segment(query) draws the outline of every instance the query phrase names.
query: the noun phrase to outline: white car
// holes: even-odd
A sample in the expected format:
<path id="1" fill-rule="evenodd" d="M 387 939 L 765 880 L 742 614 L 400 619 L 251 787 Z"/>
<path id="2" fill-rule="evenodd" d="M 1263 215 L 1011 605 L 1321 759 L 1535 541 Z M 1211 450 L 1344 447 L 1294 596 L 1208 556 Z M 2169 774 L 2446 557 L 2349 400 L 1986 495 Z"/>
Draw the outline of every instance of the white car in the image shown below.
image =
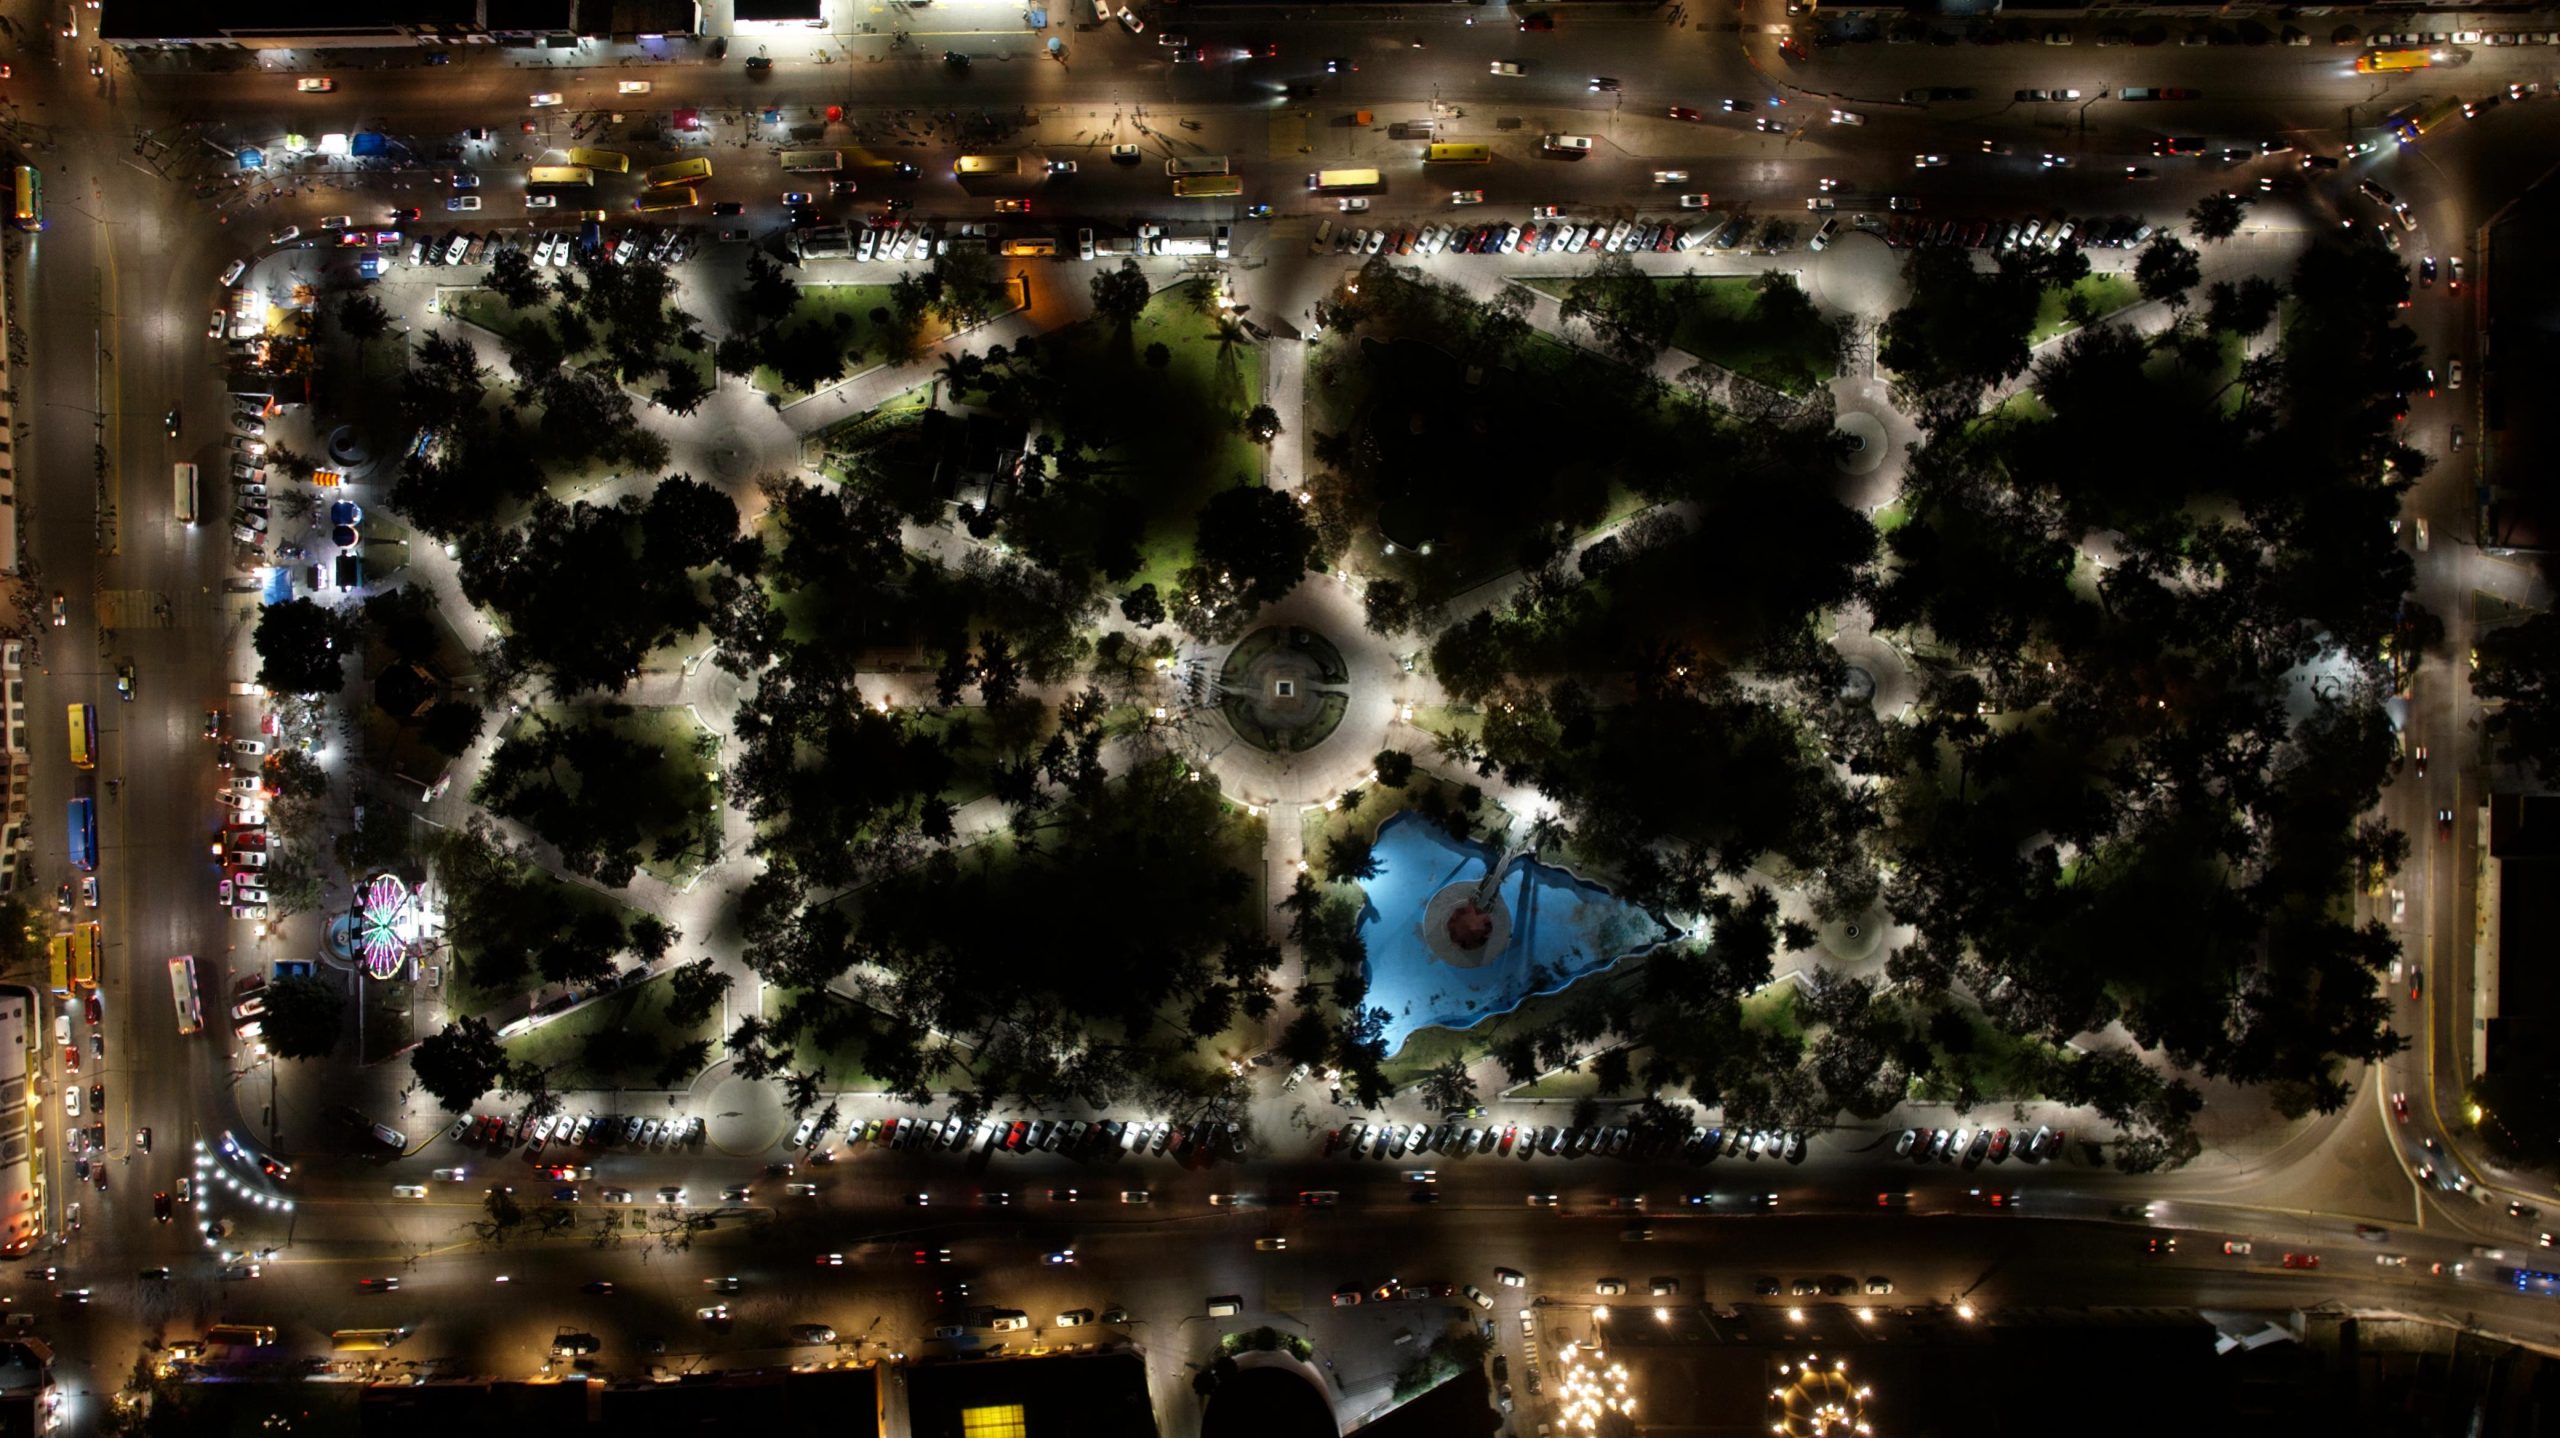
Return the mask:
<path id="1" fill-rule="evenodd" d="M 2449 388 L 2458 389 L 2462 388 L 2463 370 L 2462 360 L 2457 359 L 2449 362 L 2448 369 L 2448 382 Z"/>
<path id="2" fill-rule="evenodd" d="M 1684 209 L 1706 209 L 1710 204 L 1710 195 L 1703 193 L 1685 194 L 1678 197 L 1679 206 Z"/>
<path id="3" fill-rule="evenodd" d="M 617 87 L 618 93 L 626 95 L 645 94 L 649 93 L 653 87 L 650 81 L 621 81 Z"/>
<path id="4" fill-rule="evenodd" d="M 1519 77 L 1524 73 L 1522 62 L 1506 60 L 1491 61 L 1490 73 L 1497 76 Z"/>
<path id="5" fill-rule="evenodd" d="M 335 215 L 322 218 L 319 222 L 319 228 L 324 231 L 337 231 L 347 229 L 352 223 L 352 217 L 348 215 Z"/>
<path id="6" fill-rule="evenodd" d="M 1944 154 L 1930 153 L 1915 154 L 1913 162 L 1915 168 L 1932 168 L 1944 166 L 1947 162 Z"/>
<path id="7" fill-rule="evenodd" d="M 297 91 L 303 93 L 326 93 L 334 90 L 334 80 L 327 77 L 303 77 L 297 81 Z"/>
<path id="8" fill-rule="evenodd" d="M 301 233 L 298 226 L 288 225 L 271 234 L 269 241 L 270 245 L 281 246 L 299 239 Z"/>
<path id="9" fill-rule="evenodd" d="M 1863 125 L 1866 118 L 1856 112 L 1834 108 L 1829 113 L 1830 123 L 1842 125 Z"/>
<path id="10" fill-rule="evenodd" d="M 223 272 L 220 283 L 224 287 L 229 287 L 237 283 L 248 267 L 248 261 L 244 259 L 235 259 Z"/>
<path id="11" fill-rule="evenodd" d="M 1116 19 L 1132 34 L 1144 33 L 1145 24 L 1124 4 L 1116 11 Z"/>
<path id="12" fill-rule="evenodd" d="M 546 194 L 534 194 L 527 197 L 527 206 L 531 209 L 541 209 L 556 208 L 558 201 L 556 195 Z"/>
<path id="13" fill-rule="evenodd" d="M 563 102 L 563 96 L 557 92 L 539 92 L 530 96 L 529 103 L 532 108 L 546 108 L 560 106 Z"/>
<path id="14" fill-rule="evenodd" d="M 1689 180 L 1689 172 L 1682 170 L 1658 170 L 1651 173 L 1655 185 L 1675 185 L 1685 183 Z"/>

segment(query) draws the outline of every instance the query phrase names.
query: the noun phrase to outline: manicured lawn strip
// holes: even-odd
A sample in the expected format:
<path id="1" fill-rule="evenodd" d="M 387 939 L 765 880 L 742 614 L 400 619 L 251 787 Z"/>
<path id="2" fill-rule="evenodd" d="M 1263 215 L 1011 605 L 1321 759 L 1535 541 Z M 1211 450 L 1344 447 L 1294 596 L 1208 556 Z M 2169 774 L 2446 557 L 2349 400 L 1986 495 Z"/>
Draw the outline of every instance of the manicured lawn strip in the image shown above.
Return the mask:
<path id="1" fill-rule="evenodd" d="M 1109 322 L 1089 321 L 1058 333 L 1079 364 L 1107 383 L 1115 366 L 1133 367 L 1134 392 L 1119 396 L 1118 440 L 1103 458 L 1139 481 L 1134 490 L 1147 512 L 1140 571 L 1124 587 L 1153 583 L 1161 590 L 1173 590 L 1179 570 L 1189 563 L 1198 512 L 1213 492 L 1238 482 L 1260 483 L 1267 456 L 1239 428 L 1238 419 L 1263 397 L 1260 351 L 1250 342 L 1237 345 L 1222 360 L 1214 323 L 1178 287 L 1158 292 L 1131 328 L 1126 348 Z M 1167 345 L 1171 360 L 1160 373 L 1139 359 L 1155 342 Z M 1055 428 L 1062 416 L 1044 416 L 1045 423 Z"/>
<path id="2" fill-rule="evenodd" d="M 679 1047 L 699 1040 L 713 1043 L 711 1060 L 719 1059 L 719 1012 L 697 1025 L 678 1025 L 666 1015 L 673 987 L 660 977 L 597 998 L 528 1032 L 504 1041 L 511 1059 L 538 1064 L 548 1071 L 552 1087 L 588 1089 L 657 1086 L 657 1066 Z M 605 1070 L 589 1066 L 585 1050 L 592 1034 L 610 1031 L 626 1032 L 649 1044 L 655 1055 L 644 1062 Z"/>
<path id="3" fill-rule="evenodd" d="M 2044 292 L 2030 337 L 2030 344 L 2041 344 L 2079 326 L 2065 312 L 2066 300 L 2075 293 L 2086 298 L 2093 316 L 2100 319 L 2140 302 L 2139 290 L 2130 276 L 2110 273 L 2092 273 L 2068 288 L 2052 287 Z"/>

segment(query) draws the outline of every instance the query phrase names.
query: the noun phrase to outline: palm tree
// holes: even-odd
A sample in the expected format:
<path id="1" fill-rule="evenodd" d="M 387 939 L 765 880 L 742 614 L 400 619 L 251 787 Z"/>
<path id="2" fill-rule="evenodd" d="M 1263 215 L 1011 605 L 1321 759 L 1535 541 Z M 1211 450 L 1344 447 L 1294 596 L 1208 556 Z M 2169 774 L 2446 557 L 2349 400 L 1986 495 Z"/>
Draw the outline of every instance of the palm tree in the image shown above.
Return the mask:
<path id="1" fill-rule="evenodd" d="M 1525 831 L 1523 845 L 1526 852 L 1532 857 L 1562 847 L 1571 842 L 1573 836 L 1568 825 L 1554 811 L 1546 811 L 1534 818 Z"/>

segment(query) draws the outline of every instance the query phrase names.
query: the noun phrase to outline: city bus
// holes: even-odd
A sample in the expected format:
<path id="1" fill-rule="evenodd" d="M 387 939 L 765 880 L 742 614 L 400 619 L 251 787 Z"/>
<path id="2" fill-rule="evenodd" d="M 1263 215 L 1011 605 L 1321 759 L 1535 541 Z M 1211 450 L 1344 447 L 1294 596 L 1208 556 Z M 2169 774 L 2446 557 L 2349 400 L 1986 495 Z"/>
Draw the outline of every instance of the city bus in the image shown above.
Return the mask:
<path id="1" fill-rule="evenodd" d="M 42 209 L 40 172 L 31 166 L 18 165 L 14 172 L 13 222 L 17 228 L 27 231 L 41 231 L 45 226 Z"/>
<path id="2" fill-rule="evenodd" d="M 199 521 L 200 488 L 197 465 L 192 462 L 177 462 L 174 466 L 173 483 L 176 514 L 182 523 L 192 526 Z"/>
<path id="3" fill-rule="evenodd" d="M 955 164 L 954 173 L 959 176 L 1008 176 L 1019 174 L 1020 158 L 1014 155 L 962 155 Z"/>
<path id="4" fill-rule="evenodd" d="M 75 926 L 70 935 L 70 979 L 75 988 L 94 989 L 99 985 L 97 980 L 99 952 L 102 942 L 102 924 L 94 921 Z"/>
<path id="5" fill-rule="evenodd" d="M 189 954 L 171 958 L 168 962 L 170 981 L 179 1032 L 183 1035 L 198 1033 L 203 1027 L 200 995 L 194 959 Z"/>
<path id="6" fill-rule="evenodd" d="M 593 170 L 582 166 L 555 166 L 540 165 L 531 167 L 528 173 L 528 185 L 536 187 L 573 188 L 585 188 L 593 185 Z"/>
<path id="7" fill-rule="evenodd" d="M 781 168 L 787 173 L 829 173 L 843 170 L 843 157 L 839 151 L 832 149 L 784 150 L 780 157 Z"/>
<path id="8" fill-rule="evenodd" d="M 1373 168 L 1324 170 L 1307 176 L 1307 190 L 1315 192 L 1346 192 L 1373 191 L 1381 186 L 1380 172 Z"/>
<path id="9" fill-rule="evenodd" d="M 85 871 L 94 871 L 97 863 L 97 852 L 94 798 L 84 796 L 70 800 L 67 807 L 67 839 L 70 858 L 75 867 Z"/>
<path id="10" fill-rule="evenodd" d="M 1229 174 L 1231 168 L 1228 158 L 1224 156 L 1170 157 L 1165 164 L 1165 172 L 1169 177 L 1215 175 Z"/>
<path id="11" fill-rule="evenodd" d="M 1204 175 L 1200 176 L 1185 176 L 1176 180 L 1173 186 L 1173 195 L 1184 198 L 1207 198 L 1240 196 L 1242 189 L 1242 178 L 1231 175 Z"/>
<path id="12" fill-rule="evenodd" d="M 54 935 L 48 941 L 49 987 L 56 996 L 68 999 L 72 994 L 70 975 L 70 939 L 68 935 Z"/>
<path id="13" fill-rule="evenodd" d="M 97 720 L 95 707 L 85 703 L 68 704 L 69 751 L 71 763 L 76 769 L 87 770 L 95 768 L 97 740 Z"/>
<path id="14" fill-rule="evenodd" d="M 411 1330 L 404 1328 L 335 1329 L 331 1335 L 332 1349 L 336 1352 L 371 1352 L 385 1350 L 405 1340 Z"/>
<path id="15" fill-rule="evenodd" d="M 568 151 L 568 161 L 570 165 L 617 174 L 629 173 L 629 157 L 619 152 L 601 149 L 574 148 Z"/>
<path id="16" fill-rule="evenodd" d="M 633 207 L 636 211 L 652 213 L 688 209 L 699 203 L 698 191 L 690 187 L 663 187 L 649 189 L 634 201 Z"/>
<path id="17" fill-rule="evenodd" d="M 644 182 L 654 188 L 696 185 L 712 178 L 712 165 L 708 158 L 695 158 L 650 168 L 644 174 Z"/>
<path id="18" fill-rule="evenodd" d="M 2434 62 L 2434 57 L 2430 51 L 2423 49 L 2376 49 L 2366 51 L 2355 60 L 2354 68 L 2358 74 L 2384 74 L 2408 72 L 2430 67 Z"/>
<path id="19" fill-rule="evenodd" d="M 275 1346 L 278 1330 L 268 1325 L 233 1323 L 221 1323 L 207 1327 L 204 1344 L 209 1347 L 263 1348 Z"/>
<path id="20" fill-rule="evenodd" d="M 1434 143 L 1427 147 L 1424 158 L 1427 163 L 1488 163 L 1492 157 L 1490 146 L 1482 144 Z"/>

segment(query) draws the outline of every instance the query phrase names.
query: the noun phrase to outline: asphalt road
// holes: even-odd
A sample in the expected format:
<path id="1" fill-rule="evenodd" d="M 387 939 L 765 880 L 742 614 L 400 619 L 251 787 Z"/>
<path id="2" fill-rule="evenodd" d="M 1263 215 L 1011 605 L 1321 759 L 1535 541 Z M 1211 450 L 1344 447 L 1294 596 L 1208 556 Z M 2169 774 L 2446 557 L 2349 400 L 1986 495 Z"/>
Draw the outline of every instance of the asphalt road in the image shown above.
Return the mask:
<path id="1" fill-rule="evenodd" d="M 1485 188 L 1487 218 L 1550 202 L 1599 213 L 1668 208 L 1653 170 L 1683 169 L 1726 210 L 1785 215 L 1827 175 L 1852 186 L 1845 209 L 1909 193 L 1938 215 L 2073 211 L 2174 217 L 2209 189 L 2280 182 L 2252 222 L 2297 228 L 2379 217 L 2352 186 L 2372 173 L 2418 209 L 2410 252 L 2466 257 L 2472 285 L 2421 292 L 2409 319 L 2438 361 L 2466 354 L 2470 396 L 2491 378 L 2477 350 L 2481 226 L 2546 167 L 2554 103 L 2520 104 L 2334 179 L 2304 179 L 2287 156 L 2232 166 L 2151 156 L 2157 136 L 2195 134 L 2217 149 L 2274 138 L 2333 154 L 2407 97 L 2551 80 L 2560 50 L 2478 51 L 2468 67 L 2386 82 L 2352 77 L 2340 49 L 1850 46 L 1792 67 L 1720 6 L 1672 27 L 1651 16 L 1575 16 L 1553 34 L 1519 34 L 1494 10 L 1316 23 L 1184 18 L 1204 47 L 1280 42 L 1280 60 L 1174 65 L 1150 33 L 1070 32 L 1066 64 L 1035 58 L 1011 11 L 963 1 L 894 53 L 883 36 L 782 43 L 769 81 L 728 63 L 538 71 L 475 55 L 454 66 L 333 71 L 334 93 L 300 95 L 289 72 L 86 74 L 23 65 L 17 99 L 46 169 L 51 228 L 26 246 L 13 311 L 35 348 L 19 411 L 37 416 L 22 525 L 34 583 L 69 600 L 26 687 L 38 745 L 32 802 L 43 891 L 67 874 L 58 817 L 72 792 L 101 796 L 108 1058 L 79 1077 L 108 1085 L 109 1191 L 81 1190 L 83 1227 L 51 1261 L 97 1300 L 63 1319 L 66 1355 L 118 1375 L 134 1340 L 186 1335 L 214 1316 L 286 1319 L 299 1352 L 328 1327 L 412 1323 L 420 1334 L 392 1356 L 473 1371 L 532 1371 L 561 1323 L 605 1336 L 607 1367 L 632 1372 L 644 1337 L 664 1339 L 668 1367 L 783 1357 L 789 1324 L 822 1321 L 887 1351 L 922 1352 L 955 1280 L 1041 1326 L 1014 1343 L 1075 1341 L 1054 1314 L 1124 1305 L 1167 1393 L 1206 1294 L 1236 1292 L 1325 1336 L 1381 1342 L 1415 1305 L 1329 1306 L 1336 1285 L 1447 1278 L 1495 1293 L 1506 1345 L 1525 1297 L 1573 1309 L 1602 1277 L 1679 1279 L 1682 1303 L 1750 1303 L 1756 1276 L 1887 1275 L 1902 1304 L 2377 1302 L 2547 1332 L 2547 1297 L 2497 1286 L 2474 1242 L 2521 1252 L 2539 1225 L 2411 1182 L 2417 1137 L 2453 1131 L 2471 1009 L 2454 965 L 2477 851 L 2467 821 L 2438 842 L 2432 812 L 2475 803 L 2468 700 L 2451 663 L 2432 662 L 2411 695 L 2411 734 L 2436 760 L 2392 787 L 2385 811 L 2419 840 L 2405 930 L 2430 987 L 2404 1008 L 2423 1037 L 2337 1116 L 2238 1178 L 2130 1181 L 2077 1166 L 2003 1173 L 2026 1198 L 2016 1215 L 1984 1215 L 1961 1179 L 1825 1140 L 1803 1168 L 1684 1171 L 1481 1159 L 1442 1167 L 1438 1205 L 1412 1204 L 1398 1165 L 1315 1164 L 1284 1150 L 1236 1170 L 1008 1159 L 991 1180 L 949 1156 L 866 1154 L 817 1173 L 818 1199 L 785 1201 L 757 1156 L 602 1156 L 569 1236 L 485 1245 L 468 1228 L 485 1181 L 548 1192 L 527 1165 L 430 1142 L 396 1166 L 304 1153 L 291 1215 L 208 1199 L 243 1222 L 231 1245 L 279 1249 L 257 1281 L 223 1281 L 190 1222 L 155 1223 L 148 1200 L 186 1171 L 193 1141 L 263 1126 L 263 1074 L 238 1088 L 226 1032 L 181 1039 L 169 1021 L 163 960 L 184 951 L 206 959 L 209 1009 L 267 952 L 210 902 L 214 771 L 199 721 L 253 664 L 224 526 L 171 522 L 168 464 L 192 458 L 216 497 L 227 470 L 219 357 L 204 333 L 219 271 L 277 225 L 439 201 L 448 167 L 313 185 L 269 202 L 227 187 L 207 202 L 133 159 L 137 130 L 187 148 L 375 127 L 432 141 L 488 124 L 497 140 L 465 155 L 486 181 L 471 229 L 558 224 L 521 209 L 521 163 L 581 141 L 667 159 L 630 132 L 682 106 L 710 115 L 711 200 L 738 199 L 761 228 L 778 223 L 780 131 L 755 115 L 848 105 L 858 148 L 922 165 L 912 218 L 991 219 L 994 194 L 1030 193 L 1038 227 L 1166 216 L 1163 156 L 1222 152 L 1282 219 L 1332 212 L 1301 180 L 1318 163 L 1376 164 L 1388 173 L 1379 218 L 1443 217 L 1448 189 Z M 2469 398 L 2413 399 L 2411 435 L 2440 457 L 2409 506 L 2431 522 L 2418 593 L 2465 649 L 2471 592 L 2508 583 L 2472 545 L 2468 459 L 2449 445 Z M 687 1239 L 597 1236 L 594 1188 L 682 1183 L 700 1196 L 743 1181 L 757 1196 Z M 968 193 L 947 176 L 979 116 L 1011 126 L 968 145 L 1080 162 L 1074 180 Z M 1498 155 L 1452 180 L 1385 127 L 1423 118 Z M 94 779 L 61 764 L 54 716 L 77 700 L 102 703 L 106 730 Z M 2018 104 L 2015 88 L 2195 87 L 2194 103 Z M 2118 1206 L 2157 1196 L 2182 1248 L 2155 1260 Z M 1691 1216 L 1683 1194 L 1766 1188 L 1777 1214 Z M 694 1320 L 706 1277 L 742 1276 L 725 1331 Z M 1053 1203 L 1049 1186 L 1129 1187 L 1138 1172 L 1156 1201 Z M 463 1160 L 482 1172 L 416 1202 L 391 1186 Z M 1641 1191 L 1656 1237 L 1631 1245 L 1605 1200 Z M 1585 162 L 1540 159 L 1535 138 L 1553 129 L 1597 137 Z M 1913 86 L 1971 85 L 1978 100 L 1902 105 Z M 1317 1184 L 1344 1192 L 1340 1210 L 1302 1211 L 1289 1196 Z M 1806 1324 L 1845 1323 L 1863 1296 L 1810 1306 Z M 137 701 L 113 701 L 113 662 L 136 663 Z M 2272 1266 L 2288 1247 L 2324 1255 L 2314 1274 Z M 1208 1192 L 1262 1193 L 1263 1208 L 1210 1207 Z M 864 192 L 838 210 L 862 215 L 885 184 L 857 170 Z M 1189 204 L 1192 217 L 1235 219 L 1242 202 Z M 978 1205 L 988 1183 L 1019 1190 L 1018 1207 Z M 1293 242 L 1262 256 L 1321 275 Z M 1875 1192 L 1909 1186 L 1911 1208 L 1876 1210 Z M 1522 1291 L 1491 1284 L 1497 1262 L 1530 1275 Z M 2353 1220 L 2384 1220 L 2392 1237 L 2361 1244 Z M 1110 165 L 1116 142 L 1141 143 L 1144 164 Z M 359 1292 L 365 1276 L 402 1278 L 398 1293 Z M 562 108 L 528 110 L 534 90 L 564 91 Z M 952 1249 L 951 1264 L 910 1262 L 916 1247 Z M 945 47 L 977 56 L 964 74 L 938 62 Z M 2404 1129 L 2385 1098 L 2412 1094 Z M 1072 1268 L 1037 1260 L 1072 1243 Z"/>

